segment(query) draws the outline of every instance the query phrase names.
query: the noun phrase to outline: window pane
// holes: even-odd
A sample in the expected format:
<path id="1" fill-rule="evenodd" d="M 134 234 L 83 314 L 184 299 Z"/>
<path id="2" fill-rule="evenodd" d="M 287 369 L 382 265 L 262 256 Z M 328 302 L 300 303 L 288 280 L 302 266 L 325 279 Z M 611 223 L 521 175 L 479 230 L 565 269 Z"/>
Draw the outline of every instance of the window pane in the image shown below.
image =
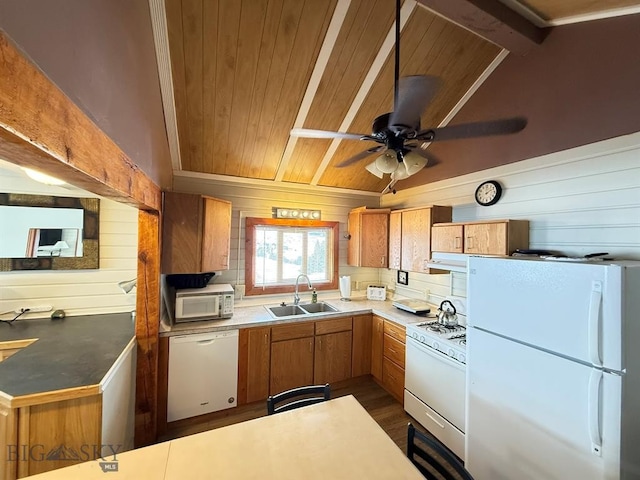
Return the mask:
<path id="1" fill-rule="evenodd" d="M 254 258 L 254 285 L 293 285 L 298 275 L 304 273 L 308 275 L 312 282 L 331 282 L 333 274 L 331 252 L 332 228 L 304 227 L 294 227 L 262 225 L 256 227 Z"/>

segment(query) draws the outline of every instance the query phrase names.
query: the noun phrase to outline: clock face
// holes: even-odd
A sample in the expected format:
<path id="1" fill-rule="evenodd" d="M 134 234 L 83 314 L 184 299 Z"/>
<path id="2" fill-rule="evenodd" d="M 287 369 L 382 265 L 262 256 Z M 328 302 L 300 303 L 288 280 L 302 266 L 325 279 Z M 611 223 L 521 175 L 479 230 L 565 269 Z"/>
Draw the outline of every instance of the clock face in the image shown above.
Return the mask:
<path id="1" fill-rule="evenodd" d="M 499 183 L 495 181 L 486 181 L 479 185 L 475 193 L 475 198 L 477 203 L 483 206 L 489 206 L 497 203 L 500 198 L 502 191 L 502 189 Z"/>

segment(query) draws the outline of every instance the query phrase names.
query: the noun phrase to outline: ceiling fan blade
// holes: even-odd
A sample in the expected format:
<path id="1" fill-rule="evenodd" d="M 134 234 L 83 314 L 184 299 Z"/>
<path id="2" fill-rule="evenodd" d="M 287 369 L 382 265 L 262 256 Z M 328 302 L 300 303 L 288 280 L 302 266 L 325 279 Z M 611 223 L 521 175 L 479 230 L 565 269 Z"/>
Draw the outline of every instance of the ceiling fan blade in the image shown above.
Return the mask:
<path id="1" fill-rule="evenodd" d="M 395 132 L 401 132 L 407 130 L 416 130 L 419 128 L 420 118 L 423 112 L 435 95 L 441 83 L 440 78 L 433 76 L 409 76 L 400 79 L 398 89 L 398 100 L 390 117 L 389 122 L 389 128 Z"/>
<path id="2" fill-rule="evenodd" d="M 338 168 L 342 168 L 353 164 L 371 155 L 379 152 L 386 148 L 383 146 L 377 146 L 359 153 L 341 162 L 335 166 Z"/>
<path id="3" fill-rule="evenodd" d="M 448 126 L 420 131 L 415 138 L 433 142 L 486 136 L 512 134 L 519 132 L 525 128 L 527 121 L 524 117 L 514 117 L 505 119 L 477 122 Z"/>
<path id="4" fill-rule="evenodd" d="M 290 135 L 293 136 L 309 138 L 332 139 L 344 139 L 355 140 L 368 139 L 370 135 L 364 134 L 359 134 L 338 132 L 319 130 L 309 129 L 295 128 L 290 131 Z"/>

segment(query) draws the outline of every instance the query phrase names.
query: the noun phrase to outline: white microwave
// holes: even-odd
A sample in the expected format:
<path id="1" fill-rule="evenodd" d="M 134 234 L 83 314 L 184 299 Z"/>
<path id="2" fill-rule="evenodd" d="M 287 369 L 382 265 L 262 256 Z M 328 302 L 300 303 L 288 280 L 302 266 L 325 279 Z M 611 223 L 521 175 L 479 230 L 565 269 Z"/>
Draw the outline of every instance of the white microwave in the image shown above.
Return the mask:
<path id="1" fill-rule="evenodd" d="M 184 322 L 228 318 L 232 318 L 234 307 L 234 291 L 230 284 L 213 284 L 200 288 L 180 289 L 176 290 L 175 305 L 175 323 Z"/>

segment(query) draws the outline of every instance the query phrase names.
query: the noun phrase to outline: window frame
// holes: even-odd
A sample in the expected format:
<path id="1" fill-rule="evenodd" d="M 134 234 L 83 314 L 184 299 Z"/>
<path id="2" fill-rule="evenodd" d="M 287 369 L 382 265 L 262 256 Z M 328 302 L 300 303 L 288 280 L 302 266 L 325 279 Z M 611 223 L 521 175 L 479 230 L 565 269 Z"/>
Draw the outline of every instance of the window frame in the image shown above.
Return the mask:
<path id="1" fill-rule="evenodd" d="M 257 286 L 253 284 L 254 272 L 254 249 L 257 226 L 279 226 L 319 228 L 332 228 L 332 266 L 333 270 L 331 282 L 313 282 L 313 287 L 318 290 L 330 290 L 338 288 L 339 242 L 339 222 L 312 220 L 282 219 L 247 217 L 245 219 L 245 296 L 274 294 L 285 293 L 292 293 L 295 289 L 295 285 Z"/>

